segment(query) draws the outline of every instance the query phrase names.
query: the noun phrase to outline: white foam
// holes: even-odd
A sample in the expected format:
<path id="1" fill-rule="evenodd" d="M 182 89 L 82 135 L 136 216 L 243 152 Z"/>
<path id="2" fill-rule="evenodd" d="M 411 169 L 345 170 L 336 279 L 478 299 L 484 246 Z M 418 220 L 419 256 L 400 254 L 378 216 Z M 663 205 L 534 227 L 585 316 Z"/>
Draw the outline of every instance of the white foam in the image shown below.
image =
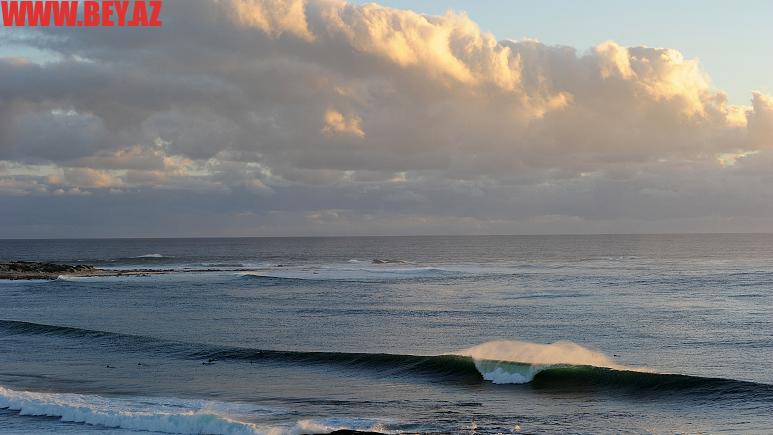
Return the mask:
<path id="1" fill-rule="evenodd" d="M 485 380 L 497 384 L 524 384 L 532 381 L 535 375 L 547 368 L 554 367 L 550 365 L 537 365 L 485 360 L 474 360 L 476 368 L 481 374 Z"/>
<path id="2" fill-rule="evenodd" d="M 93 277 L 75 276 L 63 275 L 59 275 L 56 280 L 63 281 L 73 281 L 71 282 L 88 280 L 91 278 L 95 278 Z M 103 277 L 95 277 L 98 278 L 105 278 Z"/>
<path id="3" fill-rule="evenodd" d="M 255 424 L 238 420 L 236 416 L 247 414 L 258 415 L 271 413 L 271 409 L 252 406 L 254 405 L 197 400 L 150 398 L 108 398 L 100 396 L 63 393 L 44 393 L 12 390 L 0 386 L 0 407 L 16 411 L 21 415 L 58 417 L 63 421 L 134 430 L 174 433 L 249 434 L 262 433 Z"/>
<path id="4" fill-rule="evenodd" d="M 156 253 L 150 253 L 152 254 L 148 254 L 140 255 L 132 258 L 167 258 L 164 255 Z"/>
<path id="5" fill-rule="evenodd" d="M 58 281 L 75 282 L 101 282 L 105 281 L 110 282 L 123 282 L 142 279 L 157 279 L 162 275 L 149 275 L 145 276 L 141 275 L 107 275 L 85 276 L 59 275 L 57 278 Z"/>
<path id="6" fill-rule="evenodd" d="M 138 397 L 126 398 L 110 398 L 101 396 L 66 393 L 46 393 L 13 390 L 0 386 L 0 408 L 18 411 L 20 415 L 57 417 L 62 421 L 118 429 L 179 434 L 217 434 L 232 435 L 243 434 L 296 435 L 312 433 L 326 433 L 345 429 L 365 431 L 375 431 L 387 433 L 382 422 L 368 419 L 346 418 L 333 418 L 290 420 L 284 424 L 276 422 L 277 416 L 287 413 L 281 410 L 244 403 L 224 402 L 190 399 Z M 273 423 L 264 425 L 257 422 L 262 417 L 269 417 Z"/>

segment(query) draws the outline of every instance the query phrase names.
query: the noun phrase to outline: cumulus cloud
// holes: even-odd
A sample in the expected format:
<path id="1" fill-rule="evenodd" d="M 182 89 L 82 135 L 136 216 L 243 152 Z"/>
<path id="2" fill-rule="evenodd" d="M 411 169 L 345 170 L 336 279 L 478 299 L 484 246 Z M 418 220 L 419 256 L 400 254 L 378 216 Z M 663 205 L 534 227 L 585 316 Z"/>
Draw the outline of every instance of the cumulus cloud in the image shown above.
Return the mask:
<path id="1" fill-rule="evenodd" d="M 259 27 L 267 33 L 275 37 L 287 32 L 307 40 L 314 39 L 308 29 L 305 16 L 306 1 L 302 0 L 239 0 L 231 2 L 231 11 L 237 22 L 246 25 Z"/>
<path id="2" fill-rule="evenodd" d="M 754 92 L 752 110 L 748 111 L 749 129 L 750 138 L 751 142 L 755 148 L 769 148 L 773 147 L 773 96 L 763 94 L 758 92 Z"/>
<path id="3" fill-rule="evenodd" d="M 329 109 L 325 112 L 324 121 L 324 125 L 322 132 L 329 135 L 342 134 L 346 134 L 364 138 L 365 134 L 360 127 L 361 120 L 358 116 L 354 115 L 348 118 L 339 112 L 333 109 Z"/>
<path id="4" fill-rule="evenodd" d="M 144 30 L 39 28 L 18 36 L 16 41 L 54 55 L 45 61 L 17 57 L 0 59 L 0 163 L 0 194 L 40 198 L 69 192 L 126 201 L 130 195 L 156 195 L 159 190 L 207 196 L 239 219 L 223 221 L 255 227 L 245 215 L 270 220 L 276 229 L 292 221 L 294 230 L 319 227 L 399 232 L 399 228 L 378 223 L 388 214 L 405 229 L 437 226 L 474 232 L 540 231 L 553 225 L 555 231 L 603 231 L 604 226 L 642 228 L 641 221 L 661 222 L 665 231 L 679 222 L 721 217 L 737 221 L 772 218 L 759 202 L 773 143 L 773 96 L 753 92 L 749 106 L 732 105 L 697 62 L 672 48 L 624 47 L 611 40 L 585 51 L 528 40 L 498 40 L 462 13 L 431 16 L 371 4 L 360 6 L 337 0 L 215 0 L 203 2 L 166 1 L 164 28 Z"/>

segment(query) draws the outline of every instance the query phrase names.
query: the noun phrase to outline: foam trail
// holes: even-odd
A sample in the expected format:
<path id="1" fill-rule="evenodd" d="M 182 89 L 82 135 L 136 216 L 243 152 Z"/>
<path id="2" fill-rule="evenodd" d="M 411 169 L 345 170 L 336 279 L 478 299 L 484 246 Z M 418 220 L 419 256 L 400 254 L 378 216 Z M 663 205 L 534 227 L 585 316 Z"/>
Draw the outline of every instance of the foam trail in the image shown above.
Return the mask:
<path id="1" fill-rule="evenodd" d="M 298 435 L 312 433 L 327 433 L 340 430 L 374 431 L 388 433 L 381 422 L 369 419 L 339 418 L 308 419 L 268 425 L 243 421 L 262 416 L 275 416 L 286 412 L 250 404 L 171 398 L 136 397 L 132 398 L 109 398 L 96 395 L 87 395 L 67 393 L 45 393 L 13 390 L 0 386 L 0 408 L 18 411 L 21 416 L 39 416 L 58 417 L 62 421 L 111 428 L 177 434 L 217 434 L 230 435 L 253 434 L 280 435 Z"/>
<path id="2" fill-rule="evenodd" d="M 60 281 L 68 281 L 72 282 L 81 281 L 87 281 L 92 280 L 96 278 L 97 279 L 115 278 L 116 277 L 104 276 L 76 276 L 62 275 L 58 275 L 57 280 Z"/>
<path id="3" fill-rule="evenodd" d="M 521 341 L 505 340 L 487 342 L 456 353 L 459 355 L 471 357 L 475 364 L 476 368 L 486 380 L 496 384 L 521 384 L 531 382 L 538 373 L 550 368 L 572 366 L 589 366 L 607 368 L 615 370 L 650 372 L 648 369 L 623 366 L 617 363 L 603 353 L 589 349 L 569 341 L 560 341 L 550 344 L 544 344 Z"/>
<path id="4" fill-rule="evenodd" d="M 133 430 L 173 433 L 248 434 L 262 433 L 256 425 L 236 420 L 228 416 L 233 413 L 243 413 L 250 412 L 268 413 L 267 408 L 256 409 L 250 405 L 193 400 L 146 398 L 107 398 L 99 396 L 62 393 L 43 393 L 11 390 L 0 386 L 0 407 L 16 411 L 21 415 L 59 417 L 62 421 Z"/>
<path id="5" fill-rule="evenodd" d="M 166 258 L 164 255 L 156 253 L 151 253 L 153 254 L 148 254 L 140 255 L 132 258 Z"/>
<path id="6" fill-rule="evenodd" d="M 56 281 L 73 282 L 93 282 L 97 281 L 122 282 L 131 280 L 135 280 L 151 278 L 158 279 L 160 275 L 150 275 L 146 276 L 134 275 L 106 275 L 84 276 L 59 275 L 56 279 Z"/>

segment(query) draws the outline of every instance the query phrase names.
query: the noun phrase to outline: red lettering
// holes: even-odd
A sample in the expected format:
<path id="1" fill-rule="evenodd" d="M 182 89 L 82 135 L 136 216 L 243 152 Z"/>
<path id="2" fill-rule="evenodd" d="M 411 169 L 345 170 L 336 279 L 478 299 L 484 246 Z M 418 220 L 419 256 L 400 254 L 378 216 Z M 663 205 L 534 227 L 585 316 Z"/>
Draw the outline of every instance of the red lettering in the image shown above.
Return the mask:
<path id="1" fill-rule="evenodd" d="M 4 25 L 9 26 L 23 26 L 27 24 L 30 26 L 38 26 L 39 24 L 45 26 L 49 24 L 51 11 L 49 3 L 41 0 L 34 1 L 28 0 L 22 1 L 2 1 L 2 9 Z"/>
<path id="2" fill-rule="evenodd" d="M 14 1 L 1 1 L 0 6 L 2 7 L 2 11 L 4 26 L 22 26 L 25 24 L 26 14 L 20 14 L 19 7 L 21 3 Z"/>
<path id="3" fill-rule="evenodd" d="M 73 26 L 76 24 L 78 1 L 61 1 L 61 2 L 52 2 L 52 8 L 54 23 L 57 26 Z"/>
<path id="4" fill-rule="evenodd" d="M 148 19 L 147 14 L 146 5 L 144 0 L 138 0 L 133 5 L 133 16 L 132 20 L 127 24 L 130 26 L 148 26 Z"/>
<path id="5" fill-rule="evenodd" d="M 100 21 L 100 17 L 99 12 L 100 5 L 99 1 L 93 0 L 87 0 L 82 4 L 84 5 L 83 22 L 83 26 L 98 26 Z"/>
<path id="6" fill-rule="evenodd" d="M 107 0 L 103 0 L 102 3 L 101 17 L 102 17 L 101 25 L 106 27 L 110 27 L 114 25 L 114 22 L 110 18 L 113 12 L 112 7 L 113 9 L 113 1 Z"/>
<path id="7" fill-rule="evenodd" d="M 31 26 L 37 26 L 39 22 L 42 25 L 47 26 L 50 21 L 50 3 L 42 1 L 32 1 L 33 8 L 30 14 L 28 8 L 28 24 Z"/>
<path id="8" fill-rule="evenodd" d="M 126 15 L 128 10 L 129 2 L 127 1 L 115 1 L 114 4 L 118 18 L 119 26 L 124 26 L 126 23 L 125 18 L 126 20 Z"/>
<path id="9" fill-rule="evenodd" d="M 164 22 L 160 19 L 163 6 L 163 0 L 7 0 L 0 0 L 2 8 L 2 20 L 4 26 L 87 26 L 91 27 L 98 26 L 111 27 L 116 25 L 125 26 L 162 27 Z M 78 9 L 82 5 L 82 12 Z"/>
<path id="10" fill-rule="evenodd" d="M 153 0 L 149 2 L 151 7 L 151 12 L 150 25 L 153 26 L 160 27 L 164 24 L 159 19 L 159 15 L 160 15 L 163 2 L 159 0 Z"/>

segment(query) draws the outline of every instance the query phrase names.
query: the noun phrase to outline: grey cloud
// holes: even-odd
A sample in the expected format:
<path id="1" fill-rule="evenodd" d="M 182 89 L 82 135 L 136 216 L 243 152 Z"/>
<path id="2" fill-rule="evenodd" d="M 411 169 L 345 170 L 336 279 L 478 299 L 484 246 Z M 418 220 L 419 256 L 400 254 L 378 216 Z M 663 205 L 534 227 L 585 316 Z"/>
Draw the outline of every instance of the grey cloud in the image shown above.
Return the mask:
<path id="1" fill-rule="evenodd" d="M 286 231 L 323 228 L 399 230 L 385 216 L 417 229 L 433 219 L 449 228 L 487 229 L 598 228 L 598 223 L 664 222 L 664 226 L 710 218 L 766 219 L 771 218 L 766 187 L 773 122 L 771 97 L 756 92 L 749 107 L 732 106 L 695 61 L 683 59 L 678 51 L 604 43 L 585 52 L 535 41 L 497 41 L 462 14 L 433 17 L 372 5 L 359 7 L 334 0 L 260 0 L 166 1 L 163 29 L 44 29 L 19 35 L 15 40 L 58 55 L 42 65 L 8 58 L 0 61 L 0 159 L 31 167 L 28 175 L 0 171 L 0 195 L 11 195 L 22 213 L 31 213 L 50 197 L 70 193 L 86 211 L 98 205 L 124 209 L 123 203 L 159 197 L 157 221 L 188 213 L 199 216 L 201 226 L 219 218 L 237 227 L 283 228 L 282 222 L 295 222 Z M 196 200 L 218 210 L 183 203 Z"/>

